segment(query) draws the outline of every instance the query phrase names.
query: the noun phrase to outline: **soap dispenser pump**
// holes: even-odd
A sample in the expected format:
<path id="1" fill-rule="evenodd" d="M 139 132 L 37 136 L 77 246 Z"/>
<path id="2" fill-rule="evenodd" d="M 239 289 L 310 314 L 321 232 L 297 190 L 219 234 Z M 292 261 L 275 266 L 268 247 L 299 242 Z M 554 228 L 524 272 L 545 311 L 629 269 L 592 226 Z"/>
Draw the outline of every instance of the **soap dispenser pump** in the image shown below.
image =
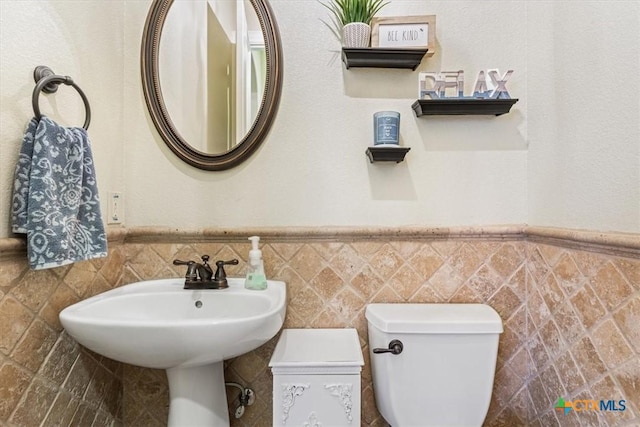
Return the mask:
<path id="1" fill-rule="evenodd" d="M 249 259 L 245 283 L 245 288 L 253 290 L 263 290 L 267 288 L 267 283 L 264 271 L 264 268 L 262 256 L 262 252 L 259 248 L 259 236 L 252 236 L 247 239 L 251 241 L 252 247 L 249 253 Z"/>

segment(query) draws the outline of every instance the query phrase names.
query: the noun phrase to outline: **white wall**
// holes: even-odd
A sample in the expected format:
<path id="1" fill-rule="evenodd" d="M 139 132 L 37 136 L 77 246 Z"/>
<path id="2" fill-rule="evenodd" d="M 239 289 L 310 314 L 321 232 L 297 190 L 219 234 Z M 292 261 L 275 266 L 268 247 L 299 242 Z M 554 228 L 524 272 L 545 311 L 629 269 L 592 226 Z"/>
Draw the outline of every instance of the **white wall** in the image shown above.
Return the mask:
<path id="1" fill-rule="evenodd" d="M 640 1 L 564 2 L 533 2 L 529 3 L 529 46 L 538 45 L 539 49 L 529 49 L 528 74 L 529 186 L 529 223 L 535 225 L 640 232 L 640 84 Z"/>
<path id="2" fill-rule="evenodd" d="M 88 97 L 92 111 L 92 118 L 89 131 L 97 172 L 99 189 L 104 200 L 108 190 L 124 190 L 124 148 L 127 143 L 123 120 L 123 33 L 124 3 L 117 1 L 18 1 L 0 0 L 0 237 L 10 236 L 9 228 L 13 174 L 25 128 L 33 114 L 31 98 L 34 87 L 33 70 L 37 65 L 48 65 L 58 74 L 71 76 Z M 65 125 L 80 126 L 84 123 L 84 109 L 81 99 L 72 87 L 61 85 L 57 93 L 40 95 L 40 111 Z"/>
<path id="3" fill-rule="evenodd" d="M 320 21 L 328 12 L 314 0 L 272 0 L 284 48 L 284 87 L 279 113 L 266 142 L 246 163 L 226 172 L 202 172 L 180 162 L 158 137 L 146 109 L 140 83 L 140 40 L 150 1 L 9 1 L 1 0 L 0 57 L 0 175 L 0 237 L 7 237 L 11 179 L 24 127 L 31 116 L 32 69 L 43 62 L 59 73 L 72 75 L 89 95 L 94 111 L 90 132 L 96 157 L 101 192 L 124 191 L 126 199 L 125 221 L 128 226 L 156 225 L 174 227 L 324 225 L 460 225 L 522 223 L 579 228 L 640 232 L 638 105 L 638 2 L 440 1 L 395 0 L 381 12 L 386 16 L 437 14 L 437 53 L 423 61 L 420 71 L 465 69 L 468 93 L 478 70 L 489 68 L 515 69 L 507 89 L 520 100 L 510 114 L 499 117 L 415 117 L 409 105 L 416 99 L 417 72 L 380 69 L 344 69 L 339 58 L 339 44 Z M 372 114 L 387 109 L 401 111 L 401 142 L 412 149 L 401 164 L 369 164 L 363 152 L 372 141 Z M 69 88 L 55 97 L 59 114 L 71 124 L 82 122 L 82 112 Z M 617 76 L 625 81 L 621 85 L 610 81 Z"/>
<path id="4" fill-rule="evenodd" d="M 219 226 L 350 225 L 443 225 L 521 223 L 526 221 L 526 97 L 526 27 L 526 8 L 522 2 L 434 2 L 395 0 L 384 10 L 387 15 L 437 14 L 439 49 L 435 56 L 422 62 L 421 70 L 464 69 L 469 75 L 469 91 L 477 70 L 494 67 L 517 70 L 508 88 L 522 99 L 511 114 L 500 117 L 416 118 L 410 107 L 417 95 L 417 73 L 405 70 L 365 69 L 344 70 L 339 58 L 339 44 L 320 20 L 327 17 L 327 11 L 316 1 L 271 1 L 281 31 L 284 54 L 284 88 L 278 116 L 265 144 L 246 162 L 230 171 L 212 173 L 196 170 L 178 161 L 157 136 L 146 114 L 142 93 L 136 79 L 126 91 L 126 128 L 131 130 L 131 143 L 127 145 L 127 225 L 163 225 L 179 227 Z M 412 149 L 402 164 L 369 164 L 363 151 L 372 143 L 372 114 L 386 109 L 401 111 L 401 141 Z M 147 11 L 144 1 L 127 3 L 126 39 L 139 38 Z M 127 75 L 136 75 L 138 63 L 127 61 Z M 494 8 L 499 4 L 502 11 L 500 22 L 496 22 Z M 137 52 L 138 45 L 126 44 L 130 56 Z"/>

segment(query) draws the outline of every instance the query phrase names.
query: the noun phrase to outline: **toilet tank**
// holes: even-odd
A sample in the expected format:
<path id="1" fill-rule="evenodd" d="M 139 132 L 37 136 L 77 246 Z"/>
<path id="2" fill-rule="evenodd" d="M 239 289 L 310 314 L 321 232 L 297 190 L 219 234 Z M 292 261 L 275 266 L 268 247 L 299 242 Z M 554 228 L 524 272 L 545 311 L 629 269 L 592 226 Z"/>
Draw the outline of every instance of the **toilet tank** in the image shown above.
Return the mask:
<path id="1" fill-rule="evenodd" d="M 491 397 L 497 357 L 499 334 L 503 332 L 502 322 L 499 316 L 491 307 L 481 304 L 368 304 L 365 314 L 368 322 L 369 347 L 376 403 L 380 412 L 388 423 L 394 426 L 410 427 L 481 426 L 487 413 Z M 404 350 L 399 354 L 386 353 L 374 354 L 373 349 L 387 349 L 391 340 L 401 340 Z"/>

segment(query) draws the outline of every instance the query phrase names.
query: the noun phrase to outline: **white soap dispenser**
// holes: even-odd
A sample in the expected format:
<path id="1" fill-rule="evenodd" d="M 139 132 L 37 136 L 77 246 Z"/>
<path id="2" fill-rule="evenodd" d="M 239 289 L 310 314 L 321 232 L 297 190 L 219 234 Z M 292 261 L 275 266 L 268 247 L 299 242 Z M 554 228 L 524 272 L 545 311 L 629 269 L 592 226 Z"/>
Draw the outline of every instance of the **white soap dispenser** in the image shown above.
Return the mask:
<path id="1" fill-rule="evenodd" d="M 262 252 L 258 246 L 260 240 L 259 236 L 253 236 L 248 238 L 252 244 L 252 248 L 249 253 L 249 258 L 245 283 L 245 288 L 253 290 L 263 290 L 267 288 L 267 283 L 264 271 L 264 268 L 262 256 Z"/>

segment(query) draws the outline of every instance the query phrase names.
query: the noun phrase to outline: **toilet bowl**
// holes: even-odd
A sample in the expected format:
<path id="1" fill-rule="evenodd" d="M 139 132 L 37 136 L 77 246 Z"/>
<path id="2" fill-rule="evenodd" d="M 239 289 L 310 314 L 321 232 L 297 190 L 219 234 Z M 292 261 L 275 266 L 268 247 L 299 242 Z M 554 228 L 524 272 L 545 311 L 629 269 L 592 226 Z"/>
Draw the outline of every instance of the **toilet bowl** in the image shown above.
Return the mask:
<path id="1" fill-rule="evenodd" d="M 501 318 L 491 307 L 481 304 L 368 304 L 365 314 L 368 324 L 369 347 L 376 404 L 380 413 L 392 427 L 480 427 L 485 419 L 491 398 L 497 357 L 499 334 L 503 331 Z"/>

